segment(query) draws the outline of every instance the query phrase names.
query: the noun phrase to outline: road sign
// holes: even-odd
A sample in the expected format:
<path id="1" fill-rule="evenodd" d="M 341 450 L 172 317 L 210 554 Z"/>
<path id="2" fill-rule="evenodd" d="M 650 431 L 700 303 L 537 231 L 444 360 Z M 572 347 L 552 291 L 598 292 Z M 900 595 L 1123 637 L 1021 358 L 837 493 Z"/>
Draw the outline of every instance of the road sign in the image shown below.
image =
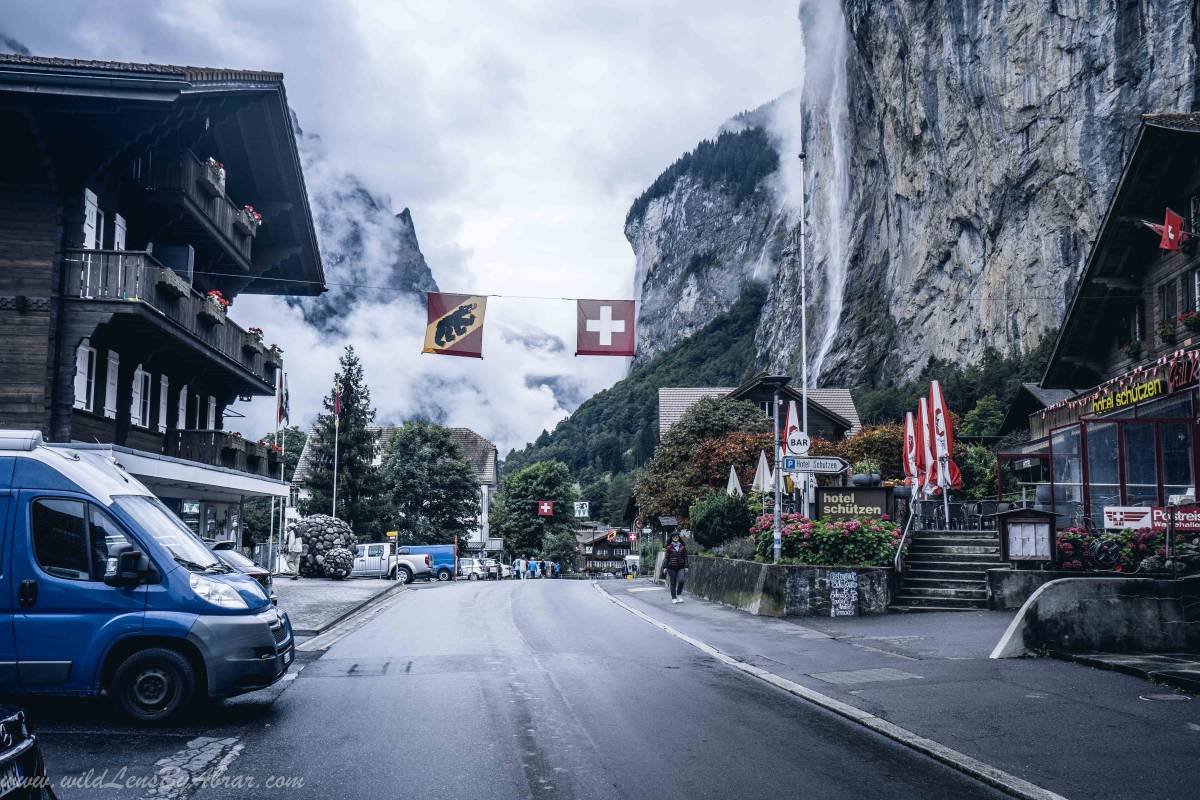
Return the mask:
<path id="1" fill-rule="evenodd" d="M 806 432 L 802 431 L 800 425 L 800 420 L 795 400 L 789 402 L 785 427 L 785 455 L 807 457 L 809 450 L 810 441 Z"/>
<path id="2" fill-rule="evenodd" d="M 574 502 L 574 514 L 575 518 L 589 518 L 589 502 Z"/>
<path id="3" fill-rule="evenodd" d="M 783 461 L 784 472 L 796 473 L 835 474 L 843 471 L 848 467 L 847 463 L 839 457 L 804 457 L 784 456 Z"/>

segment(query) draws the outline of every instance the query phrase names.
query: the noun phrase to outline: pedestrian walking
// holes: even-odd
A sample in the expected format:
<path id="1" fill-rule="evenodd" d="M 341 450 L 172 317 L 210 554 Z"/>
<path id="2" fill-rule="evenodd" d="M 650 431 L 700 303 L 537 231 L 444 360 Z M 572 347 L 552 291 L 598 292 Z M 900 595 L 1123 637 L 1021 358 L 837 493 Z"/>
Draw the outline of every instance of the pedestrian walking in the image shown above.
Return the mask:
<path id="1" fill-rule="evenodd" d="M 671 536 L 665 551 L 664 565 L 667 573 L 667 579 L 672 598 L 672 603 L 679 603 L 683 602 L 682 594 L 687 564 L 687 554 L 686 547 L 679 533 L 675 532 Z"/>
<path id="2" fill-rule="evenodd" d="M 516 558 L 513 563 L 513 570 L 517 579 L 521 580 L 525 580 L 525 568 L 526 560 L 523 558 Z"/>
<path id="3" fill-rule="evenodd" d="M 539 562 L 539 568 L 540 576 L 544 578 L 548 577 L 549 573 L 548 568 L 548 562 L 544 559 Z"/>
<path id="4" fill-rule="evenodd" d="M 536 577 L 536 561 L 530 559 L 527 563 L 527 579 L 532 579 Z"/>

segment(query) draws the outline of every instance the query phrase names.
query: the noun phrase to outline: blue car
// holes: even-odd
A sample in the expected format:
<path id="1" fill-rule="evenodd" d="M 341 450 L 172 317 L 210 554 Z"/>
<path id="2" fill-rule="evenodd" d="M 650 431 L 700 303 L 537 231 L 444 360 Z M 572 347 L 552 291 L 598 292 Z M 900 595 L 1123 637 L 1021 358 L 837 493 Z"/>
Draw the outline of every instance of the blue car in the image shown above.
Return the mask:
<path id="1" fill-rule="evenodd" d="M 108 695 L 123 713 L 141 722 L 165 721 L 202 697 L 221 698 L 265 687 L 281 679 L 294 659 L 293 637 L 288 617 L 272 606 L 261 584 L 222 563 L 154 494 L 112 461 L 94 452 L 44 444 L 37 431 L 0 430 L 0 542 L 8 556 L 0 587 L 0 694 Z"/>
<path id="2" fill-rule="evenodd" d="M 455 555 L 453 543 L 443 545 L 427 545 L 423 546 L 411 545 L 406 545 L 399 548 L 398 553 L 411 555 L 428 554 L 432 559 L 432 571 L 431 575 L 439 581 L 450 581 L 455 575 Z"/>

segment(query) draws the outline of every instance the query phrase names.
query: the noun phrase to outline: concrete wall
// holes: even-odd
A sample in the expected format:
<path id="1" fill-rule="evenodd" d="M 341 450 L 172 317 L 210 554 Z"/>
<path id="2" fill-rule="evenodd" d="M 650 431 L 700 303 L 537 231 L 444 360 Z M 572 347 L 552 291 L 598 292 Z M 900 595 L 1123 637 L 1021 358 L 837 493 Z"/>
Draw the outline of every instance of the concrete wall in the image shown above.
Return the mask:
<path id="1" fill-rule="evenodd" d="M 856 613 L 862 615 L 874 615 L 886 613 L 891 600 L 891 569 L 876 567 L 842 567 L 775 565 L 749 561 L 698 556 L 690 557 L 686 589 L 700 597 L 763 616 L 829 616 L 831 612 L 830 593 L 830 573 L 855 573 L 857 577 L 858 599 Z"/>
<path id="2" fill-rule="evenodd" d="M 992 658 L 1021 657 L 1039 647 L 1068 652 L 1200 652 L 1200 575 L 1179 580 L 1100 578 L 1070 578 L 1051 581 L 1038 588 L 1020 610 L 992 654 Z"/>
<path id="3" fill-rule="evenodd" d="M 1093 578 L 1116 579 L 1112 576 L 1097 576 L 1081 575 L 1077 572 L 1063 571 L 1019 570 L 1008 568 L 987 570 L 988 605 L 991 610 L 1015 610 L 1021 608 L 1037 589 L 1051 581 L 1069 578 Z"/>

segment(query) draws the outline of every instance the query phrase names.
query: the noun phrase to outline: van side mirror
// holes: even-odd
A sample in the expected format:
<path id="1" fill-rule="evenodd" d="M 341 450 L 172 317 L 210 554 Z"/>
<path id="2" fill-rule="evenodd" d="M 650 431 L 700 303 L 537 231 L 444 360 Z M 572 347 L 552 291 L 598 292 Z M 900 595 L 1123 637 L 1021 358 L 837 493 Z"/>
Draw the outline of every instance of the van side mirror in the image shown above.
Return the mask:
<path id="1" fill-rule="evenodd" d="M 121 588 L 127 588 L 137 586 L 147 577 L 151 574 L 152 570 L 148 557 L 143 553 L 129 544 L 121 544 L 114 547 L 107 558 L 103 580 L 106 585 Z"/>

